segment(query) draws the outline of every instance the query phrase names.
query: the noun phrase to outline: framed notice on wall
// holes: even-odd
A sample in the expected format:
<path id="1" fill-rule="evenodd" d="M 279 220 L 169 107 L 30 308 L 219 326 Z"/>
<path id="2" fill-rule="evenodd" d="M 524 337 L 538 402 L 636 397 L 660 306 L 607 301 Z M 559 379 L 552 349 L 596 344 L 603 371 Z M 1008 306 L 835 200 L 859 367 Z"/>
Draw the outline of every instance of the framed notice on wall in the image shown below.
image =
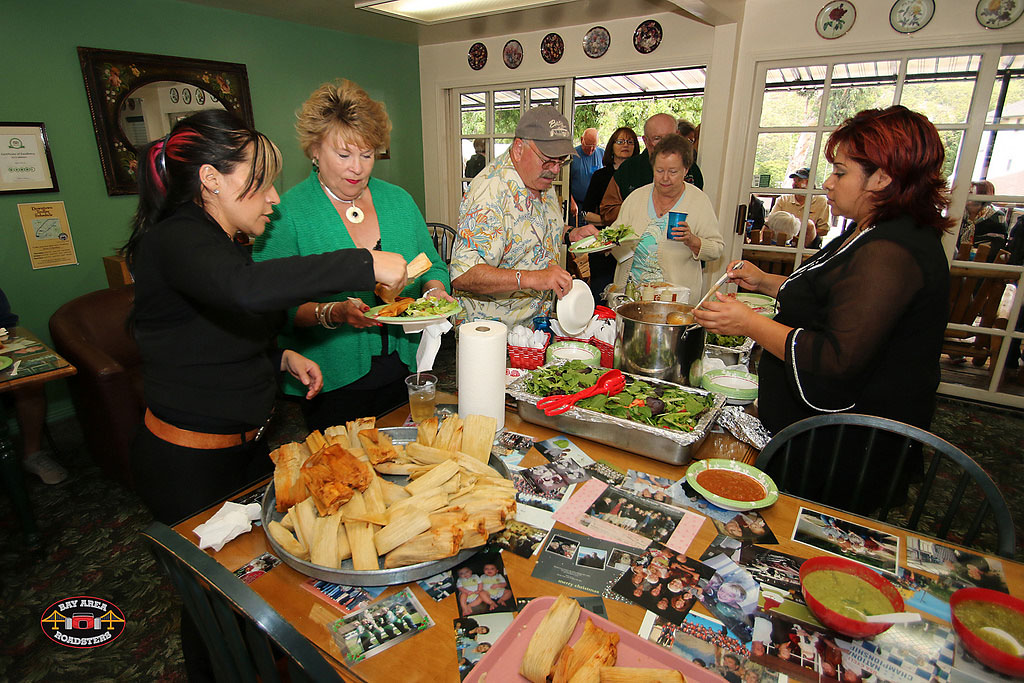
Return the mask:
<path id="1" fill-rule="evenodd" d="M 67 265 L 78 265 L 77 257 L 73 243 L 64 202 L 18 204 L 18 210 L 27 246 L 32 268 L 39 269 Z"/>
<path id="2" fill-rule="evenodd" d="M 0 193 L 24 193 L 55 192 L 59 190 L 44 123 L 20 123 L 0 122 Z"/>

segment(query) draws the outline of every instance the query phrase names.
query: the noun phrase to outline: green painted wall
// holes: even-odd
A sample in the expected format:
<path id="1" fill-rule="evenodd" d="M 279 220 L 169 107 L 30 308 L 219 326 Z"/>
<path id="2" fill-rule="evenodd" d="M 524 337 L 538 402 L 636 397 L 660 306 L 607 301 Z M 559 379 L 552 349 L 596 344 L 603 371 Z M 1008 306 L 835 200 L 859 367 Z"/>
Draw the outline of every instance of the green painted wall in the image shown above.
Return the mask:
<path id="1" fill-rule="evenodd" d="M 385 102 L 393 123 L 390 159 L 377 162 L 375 175 L 406 188 L 423 208 L 424 189 L 417 47 L 170 0 L 53 0 L 49 2 L 0 1 L 0 16 L 5 27 L 3 67 L 0 71 L 0 121 L 40 121 L 46 124 L 60 189 L 60 193 L 0 195 L 0 283 L 25 326 L 49 340 L 48 318 L 65 300 L 107 286 L 101 259 L 123 244 L 136 203 L 135 196 L 108 197 L 103 179 L 76 49 L 82 46 L 236 62 L 247 66 L 256 127 L 279 144 L 286 162 L 279 189 L 287 189 L 306 177 L 310 168 L 295 139 L 294 113 L 313 89 L 323 82 L 344 76 L 360 84 L 375 98 Z M 79 261 L 78 265 L 31 270 L 16 204 L 41 201 L 64 201 Z M 51 403 L 63 404 L 63 386 L 50 388 Z"/>

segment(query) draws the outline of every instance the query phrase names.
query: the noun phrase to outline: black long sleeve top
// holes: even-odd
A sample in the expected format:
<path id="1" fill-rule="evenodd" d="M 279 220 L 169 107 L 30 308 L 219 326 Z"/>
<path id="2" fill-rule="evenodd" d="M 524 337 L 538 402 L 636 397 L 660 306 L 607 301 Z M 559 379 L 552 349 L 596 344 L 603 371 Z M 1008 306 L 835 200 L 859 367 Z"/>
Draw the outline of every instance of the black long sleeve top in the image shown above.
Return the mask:
<path id="1" fill-rule="evenodd" d="M 143 359 L 144 394 L 149 408 L 162 419 L 182 428 L 213 433 L 237 433 L 263 424 L 272 409 L 282 353 L 274 349 L 274 340 L 284 320 L 284 309 L 312 299 L 347 290 L 373 289 L 374 284 L 373 263 L 369 250 L 349 249 L 319 255 L 276 259 L 255 264 L 247 248 L 234 242 L 199 206 L 189 204 L 150 229 L 141 240 L 133 262 L 136 295 L 132 329 Z"/>

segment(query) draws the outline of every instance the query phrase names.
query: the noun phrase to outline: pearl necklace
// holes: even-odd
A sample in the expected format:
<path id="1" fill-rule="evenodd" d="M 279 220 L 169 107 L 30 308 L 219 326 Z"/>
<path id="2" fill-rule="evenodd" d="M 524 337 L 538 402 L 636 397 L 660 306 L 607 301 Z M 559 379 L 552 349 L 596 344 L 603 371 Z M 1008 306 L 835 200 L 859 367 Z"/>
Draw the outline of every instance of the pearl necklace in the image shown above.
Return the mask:
<path id="1" fill-rule="evenodd" d="M 349 204 L 349 208 L 345 212 L 345 217 L 354 224 L 360 224 L 364 219 L 364 213 L 355 203 L 365 193 L 365 188 L 357 197 L 352 200 L 347 200 L 338 196 L 328 187 L 321 181 L 321 185 L 330 197 L 336 201 Z"/>

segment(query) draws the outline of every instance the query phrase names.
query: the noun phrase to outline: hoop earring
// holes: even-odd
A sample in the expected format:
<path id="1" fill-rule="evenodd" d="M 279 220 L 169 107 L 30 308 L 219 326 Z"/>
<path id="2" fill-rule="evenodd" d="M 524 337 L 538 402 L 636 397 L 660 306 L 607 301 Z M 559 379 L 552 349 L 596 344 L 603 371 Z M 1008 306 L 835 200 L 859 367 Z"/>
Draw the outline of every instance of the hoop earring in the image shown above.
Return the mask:
<path id="1" fill-rule="evenodd" d="M 314 158 L 310 161 L 312 161 L 313 170 L 317 173 L 319 173 L 319 168 L 318 159 Z"/>

